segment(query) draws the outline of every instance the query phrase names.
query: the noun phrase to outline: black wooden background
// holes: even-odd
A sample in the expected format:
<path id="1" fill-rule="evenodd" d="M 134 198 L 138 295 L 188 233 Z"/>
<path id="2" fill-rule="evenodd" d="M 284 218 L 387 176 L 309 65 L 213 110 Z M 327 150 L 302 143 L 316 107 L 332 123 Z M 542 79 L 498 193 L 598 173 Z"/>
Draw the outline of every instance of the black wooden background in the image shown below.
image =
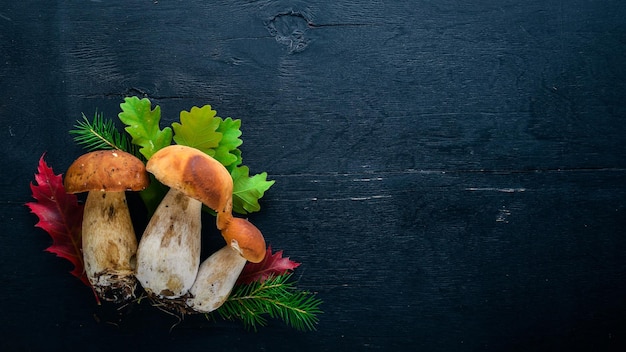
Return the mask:
<path id="1" fill-rule="evenodd" d="M 170 350 L 174 351 L 323 350 L 483 351 L 498 350 L 618 350 L 626 344 L 626 4 L 623 0 L 363 1 L 11 1 L 3 0 L 0 9 L 0 113 L 2 162 L 0 184 L 1 350 Z M 296 271 L 299 287 L 316 292 L 325 301 L 317 332 L 299 333 L 276 321 L 256 333 L 243 330 L 240 324 L 189 318 L 170 330 L 176 319 L 146 305 L 120 313 L 96 306 L 90 291 L 68 273 L 70 264 L 42 250 L 52 243 L 23 204 L 31 200 L 29 186 L 41 154 L 59 174 L 82 152 L 67 133 L 82 113 L 92 117 L 96 109 L 114 119 L 124 96 L 144 96 L 162 107 L 164 126 L 178 119 L 178 111 L 210 103 L 221 115 L 242 119 L 244 160 L 254 173 L 265 171 L 277 182 L 262 201 L 262 211 L 251 216 L 274 248 L 303 263 Z"/>

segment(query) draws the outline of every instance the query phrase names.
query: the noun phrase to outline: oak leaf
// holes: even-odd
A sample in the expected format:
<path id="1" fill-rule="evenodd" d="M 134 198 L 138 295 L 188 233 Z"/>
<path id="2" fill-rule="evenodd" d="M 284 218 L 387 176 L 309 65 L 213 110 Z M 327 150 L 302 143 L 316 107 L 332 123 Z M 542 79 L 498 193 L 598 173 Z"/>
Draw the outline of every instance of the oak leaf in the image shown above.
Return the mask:
<path id="1" fill-rule="evenodd" d="M 161 111 L 159 105 L 152 109 L 150 100 L 146 98 L 140 99 L 136 96 L 124 98 L 124 103 L 120 104 L 122 111 L 118 115 L 119 119 L 126 125 L 125 130 L 132 138 L 131 142 L 140 147 L 139 151 L 146 159 L 150 159 L 153 154 L 160 149 L 171 144 L 173 130 L 169 127 L 166 127 L 161 130 L 159 126 L 161 115 Z"/>
<path id="2" fill-rule="evenodd" d="M 216 111 L 212 109 L 210 105 L 206 105 L 201 108 L 195 106 L 189 111 L 181 111 L 180 116 L 180 123 L 175 122 L 171 125 L 174 132 L 174 141 L 178 144 L 193 147 L 213 157 L 215 153 L 214 149 L 218 146 L 222 138 L 222 133 L 216 131 L 220 125 L 221 118 L 216 117 Z"/>
<path id="3" fill-rule="evenodd" d="M 215 151 L 214 158 L 219 161 L 230 170 L 231 168 L 240 164 L 242 160 L 241 157 L 241 151 L 237 148 L 244 142 L 239 138 L 242 134 L 240 129 L 241 125 L 241 120 L 234 120 L 228 117 L 221 121 L 217 131 L 218 132 L 222 133 L 222 139 Z"/>
<path id="4" fill-rule="evenodd" d="M 238 166 L 231 171 L 231 176 L 233 179 L 233 211 L 242 214 L 255 212 L 260 210 L 259 199 L 263 197 L 264 193 L 276 182 L 273 180 L 267 181 L 267 173 L 265 172 L 251 176 L 249 174 L 249 168 L 246 166 Z"/>

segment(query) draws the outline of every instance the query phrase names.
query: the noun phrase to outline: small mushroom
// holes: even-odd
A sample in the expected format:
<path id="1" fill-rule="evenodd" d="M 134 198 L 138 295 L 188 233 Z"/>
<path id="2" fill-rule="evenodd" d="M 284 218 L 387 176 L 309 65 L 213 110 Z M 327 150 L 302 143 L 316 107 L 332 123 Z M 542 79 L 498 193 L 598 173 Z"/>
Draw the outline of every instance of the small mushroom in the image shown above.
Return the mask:
<path id="1" fill-rule="evenodd" d="M 186 302 L 187 306 L 198 312 L 207 313 L 219 308 L 226 300 L 230 294 L 240 274 L 248 260 L 256 263 L 263 260 L 266 252 L 264 237 L 258 229 L 247 220 L 239 218 L 232 218 L 230 225 L 222 232 L 228 244 L 213 254 L 203 262 L 199 269 L 197 277 L 189 292 L 191 296 Z"/>
<path id="2" fill-rule="evenodd" d="M 229 226 L 222 230 L 222 235 L 227 244 L 230 243 L 237 242 L 241 255 L 249 261 L 253 263 L 259 263 L 264 259 L 266 252 L 266 246 L 264 238 L 260 230 L 248 220 L 240 218 L 232 218 L 229 224 Z"/>
<path id="3" fill-rule="evenodd" d="M 147 292 L 160 298 L 177 298 L 186 294 L 196 278 L 200 262 L 201 210 L 203 203 L 218 213 L 230 214 L 232 207 L 232 195 L 233 183 L 230 175 L 223 165 L 211 157 L 194 148 L 177 145 L 173 145 L 161 149 L 152 156 L 145 168 L 170 189 L 150 220 L 140 241 L 137 256 L 137 278 Z"/>
<path id="4" fill-rule="evenodd" d="M 125 191 L 138 191 L 146 188 L 150 182 L 142 161 L 130 154 L 119 150 L 102 150 L 85 154 L 76 159 L 68 169 L 65 176 L 64 185 L 67 193 L 88 192 L 85 204 L 82 226 L 82 247 L 85 271 L 90 283 L 101 298 L 109 301 L 122 302 L 134 297 L 136 282 L 134 275 L 137 241 L 126 201 Z"/>

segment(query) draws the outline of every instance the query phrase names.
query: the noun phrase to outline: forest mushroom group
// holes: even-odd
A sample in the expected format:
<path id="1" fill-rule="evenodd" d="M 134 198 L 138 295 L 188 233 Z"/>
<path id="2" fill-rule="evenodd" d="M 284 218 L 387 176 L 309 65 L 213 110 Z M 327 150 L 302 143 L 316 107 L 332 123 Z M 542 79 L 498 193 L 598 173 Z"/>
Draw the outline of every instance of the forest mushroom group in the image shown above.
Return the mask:
<path id="1" fill-rule="evenodd" d="M 266 252 L 265 241 L 260 231 L 250 221 L 232 216 L 232 202 L 233 182 L 229 172 L 221 163 L 197 149 L 185 146 L 171 145 L 158 150 L 145 165 L 132 155 L 118 150 L 92 152 L 79 157 L 68 169 L 65 180 L 66 190 L 71 193 L 88 192 L 84 213 L 82 242 L 84 262 L 87 275 L 97 294 L 103 299 L 120 302 L 132 299 L 137 280 L 152 299 L 172 301 L 184 306 L 183 311 L 210 312 L 221 306 L 229 295 L 246 262 L 262 262 Z M 149 221 L 138 243 L 125 199 L 125 191 L 138 191 L 148 187 L 148 172 L 169 189 Z M 216 212 L 216 225 L 227 244 L 200 264 L 202 204 Z"/>

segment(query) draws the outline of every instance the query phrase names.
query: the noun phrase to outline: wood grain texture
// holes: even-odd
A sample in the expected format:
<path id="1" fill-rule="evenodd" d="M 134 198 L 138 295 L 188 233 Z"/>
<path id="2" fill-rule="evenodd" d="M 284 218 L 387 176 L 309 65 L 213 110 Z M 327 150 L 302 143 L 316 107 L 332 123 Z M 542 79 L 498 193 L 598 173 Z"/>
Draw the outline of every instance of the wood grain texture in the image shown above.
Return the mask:
<path id="1" fill-rule="evenodd" d="M 166 348 L 180 350 L 411 350 L 443 351 L 536 350 L 618 350 L 626 344 L 626 148 L 626 26 L 624 1 L 479 1 L 200 1 L 161 1 L 5 3 L 0 10 L 0 146 L 3 160 L 0 203 L 3 242 L 0 251 L 1 280 L 5 285 L 0 301 L 4 319 L 2 349 L 62 349 L 87 344 L 94 350 L 109 349 L 109 341 L 119 340 L 129 348 Z M 242 119 L 244 160 L 253 173 L 266 171 L 276 183 L 262 201 L 262 212 L 250 216 L 272 245 L 303 264 L 297 271 L 300 287 L 320 293 L 324 311 L 317 332 L 297 334 L 277 322 L 255 334 L 241 330 L 240 325 L 189 318 L 168 333 L 175 319 L 142 306 L 120 314 L 94 306 L 90 291 L 67 273 L 68 265 L 43 251 L 50 242 L 23 205 L 30 200 L 28 185 L 42 152 L 57 172 L 63 172 L 81 151 L 66 133 L 83 112 L 90 117 L 96 108 L 114 118 L 125 95 L 147 96 L 162 108 L 164 125 L 178 120 L 178 111 L 210 103 L 222 116 Z M 210 238 L 204 248 L 206 256 L 216 243 Z"/>

